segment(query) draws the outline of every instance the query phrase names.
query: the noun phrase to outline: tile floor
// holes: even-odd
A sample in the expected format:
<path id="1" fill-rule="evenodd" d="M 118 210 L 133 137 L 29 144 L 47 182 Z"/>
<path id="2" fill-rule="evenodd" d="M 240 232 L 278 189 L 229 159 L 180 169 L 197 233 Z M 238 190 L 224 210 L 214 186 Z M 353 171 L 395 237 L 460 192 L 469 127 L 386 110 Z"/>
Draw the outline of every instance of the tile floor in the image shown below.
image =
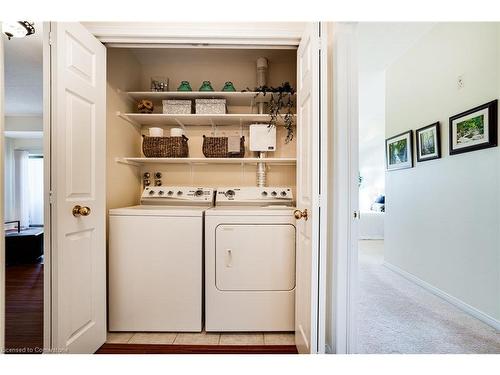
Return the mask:
<path id="1" fill-rule="evenodd" d="M 165 333 L 143 332 L 109 332 L 107 338 L 107 343 L 153 344 L 168 344 L 191 345 L 294 345 L 294 333 L 284 333 L 280 332 L 260 333 L 208 333 L 204 331 L 200 333 Z"/>

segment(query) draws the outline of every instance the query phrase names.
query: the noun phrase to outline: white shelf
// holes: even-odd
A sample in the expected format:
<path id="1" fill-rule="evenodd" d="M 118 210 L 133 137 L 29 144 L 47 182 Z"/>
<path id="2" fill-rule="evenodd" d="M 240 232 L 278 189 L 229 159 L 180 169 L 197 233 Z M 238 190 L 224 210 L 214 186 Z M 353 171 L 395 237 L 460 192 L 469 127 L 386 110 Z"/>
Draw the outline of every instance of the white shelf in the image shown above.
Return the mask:
<path id="1" fill-rule="evenodd" d="M 271 117 L 266 114 L 204 114 L 155 114 L 125 113 L 117 112 L 118 116 L 138 127 L 142 126 L 159 125 L 192 126 L 216 126 L 239 125 L 248 125 L 254 123 L 268 123 Z M 283 125 L 284 123 L 282 118 L 278 115 L 277 125 Z"/>
<path id="2" fill-rule="evenodd" d="M 266 102 L 270 100 L 271 93 L 267 93 L 264 95 L 258 92 L 223 92 L 219 91 L 207 92 L 194 91 L 186 92 L 175 92 L 177 91 L 161 92 L 135 91 L 125 92 L 131 99 L 137 101 L 137 100 L 146 99 L 154 101 L 158 101 L 166 99 L 189 99 L 193 100 L 199 98 L 215 98 L 219 99 L 221 98 L 226 99 L 228 106 L 251 106 L 257 94 L 260 94 L 255 100 L 259 102 Z"/>
<path id="3" fill-rule="evenodd" d="M 257 158 L 183 158 L 156 158 L 134 157 L 123 157 L 121 158 L 115 158 L 116 162 L 138 166 L 146 164 L 188 164 L 186 165 L 203 164 L 256 164 L 259 162 L 265 162 L 266 164 L 279 165 L 296 165 L 296 158 L 267 158 L 263 159 Z"/>

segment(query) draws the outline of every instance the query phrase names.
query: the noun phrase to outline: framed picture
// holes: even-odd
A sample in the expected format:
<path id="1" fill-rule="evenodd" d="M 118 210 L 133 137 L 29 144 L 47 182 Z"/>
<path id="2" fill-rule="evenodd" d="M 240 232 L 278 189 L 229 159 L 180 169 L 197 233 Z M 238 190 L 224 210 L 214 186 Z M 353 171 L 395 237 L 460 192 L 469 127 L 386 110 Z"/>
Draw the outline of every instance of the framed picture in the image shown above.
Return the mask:
<path id="1" fill-rule="evenodd" d="M 495 100 L 449 118 L 449 131 L 450 155 L 483 149 L 491 147 L 497 146 L 497 104 L 498 100 Z"/>
<path id="2" fill-rule="evenodd" d="M 386 139 L 386 160 L 387 170 L 393 170 L 409 168 L 413 168 L 413 131 L 411 130 L 404 133 L 394 136 L 390 138 Z"/>
<path id="3" fill-rule="evenodd" d="M 416 130 L 416 147 L 417 161 L 421 162 L 429 160 L 437 159 L 441 157 L 440 124 L 438 122 L 432 124 Z"/>

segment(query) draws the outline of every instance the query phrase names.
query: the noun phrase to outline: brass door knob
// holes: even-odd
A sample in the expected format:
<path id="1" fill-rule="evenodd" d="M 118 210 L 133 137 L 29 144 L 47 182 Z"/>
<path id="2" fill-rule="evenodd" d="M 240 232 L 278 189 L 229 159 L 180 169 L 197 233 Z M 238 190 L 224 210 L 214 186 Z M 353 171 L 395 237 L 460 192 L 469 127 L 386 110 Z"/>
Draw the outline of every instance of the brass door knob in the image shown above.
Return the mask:
<path id="1" fill-rule="evenodd" d="M 91 210 L 90 208 L 85 206 L 75 205 L 73 208 L 72 212 L 73 216 L 77 217 L 82 216 L 89 216 L 91 212 Z"/>
<path id="2" fill-rule="evenodd" d="M 307 209 L 304 209 L 304 211 L 298 210 L 298 209 L 294 211 L 294 215 L 297 220 L 304 218 L 306 221 L 308 218 L 308 213 Z"/>

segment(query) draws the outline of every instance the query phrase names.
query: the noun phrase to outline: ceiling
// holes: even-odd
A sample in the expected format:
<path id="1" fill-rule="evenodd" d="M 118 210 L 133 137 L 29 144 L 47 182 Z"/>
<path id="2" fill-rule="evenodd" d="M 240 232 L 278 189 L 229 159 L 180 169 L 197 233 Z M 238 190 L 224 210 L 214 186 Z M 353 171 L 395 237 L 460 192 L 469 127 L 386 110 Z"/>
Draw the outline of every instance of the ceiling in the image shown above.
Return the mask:
<path id="1" fill-rule="evenodd" d="M 2 33 L 4 39 L 5 67 L 5 114 L 8 116 L 18 116 L 22 115 L 35 116 L 41 116 L 43 105 L 43 87 L 42 62 L 43 58 L 42 51 L 42 23 L 35 23 L 36 34 L 23 38 L 13 38 L 10 40 Z"/>

